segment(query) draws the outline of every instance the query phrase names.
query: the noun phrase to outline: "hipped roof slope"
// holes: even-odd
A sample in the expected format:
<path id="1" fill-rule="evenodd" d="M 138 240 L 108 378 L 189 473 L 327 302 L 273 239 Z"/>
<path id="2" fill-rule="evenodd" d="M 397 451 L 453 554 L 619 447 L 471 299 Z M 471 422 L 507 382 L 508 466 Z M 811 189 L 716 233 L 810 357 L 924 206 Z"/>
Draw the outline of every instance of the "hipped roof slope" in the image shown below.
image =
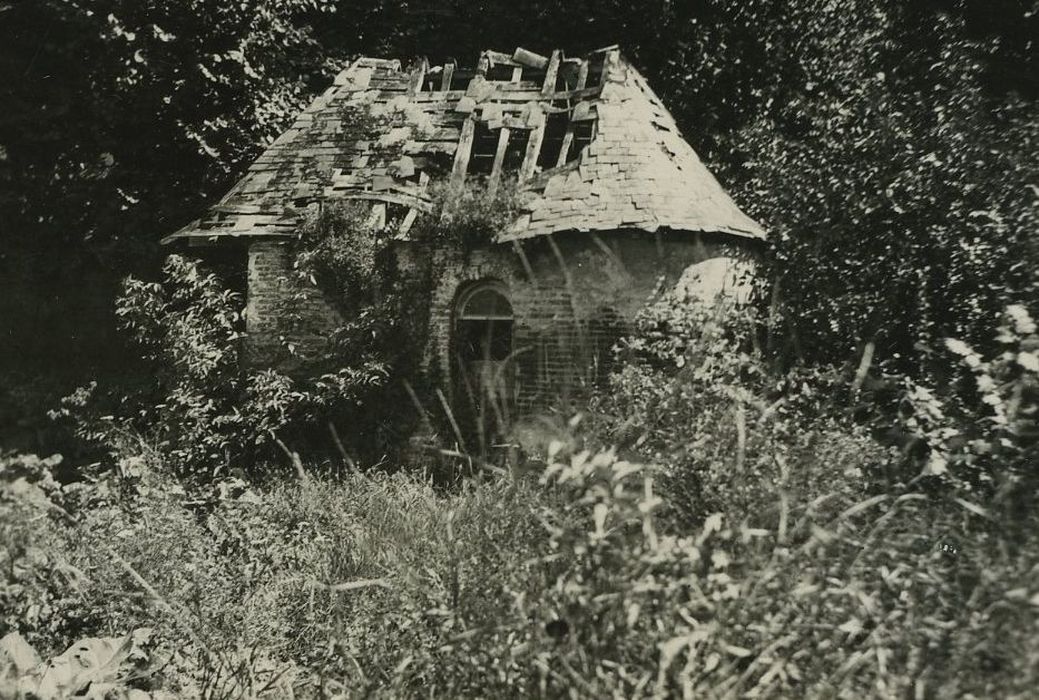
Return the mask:
<path id="1" fill-rule="evenodd" d="M 400 234 L 405 235 L 417 212 L 429 208 L 428 183 L 439 178 L 465 179 L 482 159 L 493 187 L 511 165 L 525 195 L 519 218 L 498 236 L 500 240 L 524 239 L 559 231 L 604 231 L 622 228 L 654 231 L 661 229 L 714 232 L 755 239 L 764 238 L 764 231 L 738 208 L 681 136 L 674 120 L 640 74 L 612 47 L 577 58 L 568 58 L 559 50 L 547 58 L 518 48 L 513 54 L 485 51 L 474 71 L 450 63 L 432 68 L 424 60 L 403 71 L 398 61 L 360 58 L 347 68 L 250 167 L 244 177 L 205 216 L 163 240 L 244 236 L 291 236 L 308 204 L 336 199 L 353 199 L 409 211 Z"/>

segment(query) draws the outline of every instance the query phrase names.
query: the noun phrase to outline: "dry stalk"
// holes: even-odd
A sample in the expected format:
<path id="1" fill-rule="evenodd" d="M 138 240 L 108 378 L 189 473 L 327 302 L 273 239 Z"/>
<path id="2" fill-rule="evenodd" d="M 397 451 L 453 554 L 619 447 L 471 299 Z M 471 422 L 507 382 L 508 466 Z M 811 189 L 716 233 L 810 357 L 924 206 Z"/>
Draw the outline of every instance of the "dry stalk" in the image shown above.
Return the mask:
<path id="1" fill-rule="evenodd" d="M 273 430 L 269 430 L 269 434 L 278 447 L 288 456 L 296 472 L 297 476 L 301 482 L 306 482 L 308 478 L 301 459 L 298 453 L 290 450 L 275 434 Z"/>

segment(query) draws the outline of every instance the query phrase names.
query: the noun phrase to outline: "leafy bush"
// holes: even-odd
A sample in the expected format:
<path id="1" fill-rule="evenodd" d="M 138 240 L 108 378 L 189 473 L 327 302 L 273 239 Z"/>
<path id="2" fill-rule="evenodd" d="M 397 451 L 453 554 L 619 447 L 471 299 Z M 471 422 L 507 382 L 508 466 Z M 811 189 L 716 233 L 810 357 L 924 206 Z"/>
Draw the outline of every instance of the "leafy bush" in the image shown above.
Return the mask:
<path id="1" fill-rule="evenodd" d="M 348 201 L 324 203 L 317 211 L 309 213 L 300 229 L 296 263 L 298 274 L 330 293 L 331 297 L 344 305 L 355 306 L 371 297 L 371 280 L 376 270 L 377 260 L 385 245 L 385 231 L 376 229 L 371 207 L 364 202 Z"/>
<path id="2" fill-rule="evenodd" d="M 83 621 L 78 630 L 35 628 L 37 618 L 9 618 L 4 632 L 21 631 L 56 652 L 81 635 L 113 636 L 142 625 L 154 628 L 157 644 L 180 649 L 163 674 L 161 687 L 191 695 L 253 675 L 282 682 L 280 693 L 375 697 L 571 696 L 576 697 L 889 697 L 917 693 L 928 696 L 1027 697 L 1038 680 L 1035 629 L 1039 600 L 1033 573 L 1039 562 L 1035 511 L 1008 529 L 963 504 L 904 489 L 867 496 L 857 493 L 856 478 L 835 469 L 817 496 L 779 489 L 771 495 L 778 517 L 746 515 L 743 508 L 702 513 L 701 525 L 692 528 L 672 517 L 666 467 L 621 460 L 615 451 L 570 450 L 559 443 L 549 447 L 550 459 L 538 480 L 472 482 L 454 493 L 439 493 L 416 475 L 347 475 L 339 482 L 312 479 L 262 487 L 225 479 L 207 496 L 183 493 L 156 464 L 138 463 L 137 477 L 106 477 L 108 495 L 65 517 L 25 517 L 44 505 L 4 483 L 0 522 L 17 524 L 28 545 L 47 548 L 48 561 L 18 560 L 34 576 L 62 561 L 82 572 L 75 593 L 62 598 L 62 616 Z"/>
<path id="3" fill-rule="evenodd" d="M 553 531 L 553 548 L 568 565 L 552 589 L 571 624 L 572 646 L 553 659 L 561 680 L 572 678 L 583 696 L 779 696 L 890 697 L 936 685 L 937 695 L 1027 693 L 1028 683 L 1015 674 L 1034 677 L 1038 649 L 1027 631 L 1036 618 L 1034 584 L 1018 588 L 1039 556 L 1034 535 L 1025 535 L 1016 552 L 1008 556 L 987 545 L 1003 536 L 968 510 L 945 507 L 918 493 L 884 494 L 865 499 L 840 490 L 839 476 L 830 482 L 828 492 L 811 499 L 781 492 L 774 499 L 783 516 L 774 526 L 734 518 L 727 512 L 711 514 L 692 533 L 669 531 L 656 517 L 668 495 L 657 495 L 653 471 L 617 459 L 612 453 L 583 453 L 555 459 L 545 475 L 570 494 L 569 502 L 581 510 L 559 521 Z M 999 651 L 992 632 L 1001 624 L 1011 624 L 1008 649 Z M 974 643 L 993 659 L 983 661 L 968 651 Z M 1007 613 L 1023 617 L 1012 624 Z"/>
<path id="4" fill-rule="evenodd" d="M 354 450 L 374 460 L 399 450 L 412 429 L 417 414 L 401 407 L 413 405 L 404 383 L 423 388 L 419 368 L 422 354 L 415 352 L 425 341 L 428 308 L 429 280 L 399 267 L 391 239 L 404 218 L 403 207 L 381 222 L 375 219 L 371 204 L 350 201 L 328 203 L 309 213 L 300 230 L 294 265 L 302 286 L 316 284 L 326 298 L 336 304 L 344 321 L 337 327 L 329 330 L 329 344 L 323 356 L 311 359 L 305 370 L 311 373 L 328 372 L 325 383 L 330 385 L 332 376 L 345 385 L 365 381 L 376 367 L 382 380 L 365 395 L 364 410 L 349 416 Z"/>
<path id="5" fill-rule="evenodd" d="M 445 180 L 432 183 L 429 189 L 432 202 L 432 211 L 424 214 L 417 219 L 412 230 L 413 238 L 443 244 L 466 251 L 491 242 L 509 226 L 516 218 L 521 195 L 515 179 L 506 179 L 493 190 L 489 190 L 484 182 L 477 180 L 460 183 Z"/>
<path id="6" fill-rule="evenodd" d="M 948 479 L 962 489 L 981 489 L 982 494 L 1033 498 L 1037 481 L 1036 458 L 1039 453 L 1039 335 L 1036 324 L 1023 306 L 1013 305 L 1006 310 L 996 340 L 1002 351 L 987 359 L 967 343 L 956 339 L 946 339 L 946 349 L 958 361 L 962 374 L 951 390 L 938 392 L 918 382 L 907 381 L 907 407 L 904 425 L 928 445 L 930 452 L 925 474 Z"/>
<path id="7" fill-rule="evenodd" d="M 179 474 L 207 478 L 237 468 L 256 469 L 278 436 L 288 438 L 317 424 L 323 428 L 328 420 L 356 414 L 367 396 L 385 381 L 386 368 L 377 360 L 365 355 L 354 364 L 340 365 L 319 376 L 297 378 L 272 370 L 244 371 L 239 364 L 238 342 L 241 337 L 240 299 L 222 286 L 217 276 L 205 272 L 199 263 L 174 255 L 166 261 L 163 283 L 148 283 L 128 277 L 116 312 L 154 369 L 154 385 L 137 394 L 120 394 L 117 388 L 98 398 L 98 387 L 94 383 L 67 397 L 55 417 L 73 420 L 81 437 L 105 445 L 117 452 L 140 433 L 164 455 L 164 464 Z"/>
<path id="8" fill-rule="evenodd" d="M 909 4 L 844 0 L 821 11 L 810 3 L 788 2 L 770 19 L 764 2 L 740 11 L 761 21 L 758 33 L 774 82 L 762 91 L 761 104 L 731 137 L 730 151 L 740 163 L 731 171 L 751 209 L 770 228 L 770 251 L 766 258 L 767 297 L 773 295 L 784 323 L 773 348 L 790 362 L 839 363 L 867 341 L 876 342 L 876 363 L 892 374 L 941 375 L 946 364 L 940 349 L 943 337 L 957 337 L 989 354 L 1000 310 L 1010 303 L 1030 303 L 1036 296 L 1036 181 L 1039 171 L 1035 145 L 1039 130 L 1035 95 L 999 94 L 1006 84 L 989 70 L 1006 39 L 978 30 L 968 3 L 944 3 L 940 10 Z M 1008 11 L 1002 17 L 1012 23 L 1016 13 Z"/>
<path id="9" fill-rule="evenodd" d="M 870 439 L 868 430 L 843 417 L 834 399 L 848 393 L 839 371 L 801 370 L 779 377 L 770 372 L 760 351 L 756 350 L 758 326 L 754 309 L 722 299 L 710 306 L 668 294 L 638 313 L 631 336 L 622 339 L 616 350 L 619 369 L 611 375 L 608 387 L 593 401 L 591 431 L 597 439 L 616 445 L 634 459 L 665 465 L 660 477 L 672 493 L 670 506 L 674 516 L 699 524 L 710 512 L 723 511 L 738 519 L 776 513 L 775 491 L 801 492 L 808 499 L 830 483 L 843 483 L 847 491 L 863 490 L 890 458 L 887 451 Z"/>

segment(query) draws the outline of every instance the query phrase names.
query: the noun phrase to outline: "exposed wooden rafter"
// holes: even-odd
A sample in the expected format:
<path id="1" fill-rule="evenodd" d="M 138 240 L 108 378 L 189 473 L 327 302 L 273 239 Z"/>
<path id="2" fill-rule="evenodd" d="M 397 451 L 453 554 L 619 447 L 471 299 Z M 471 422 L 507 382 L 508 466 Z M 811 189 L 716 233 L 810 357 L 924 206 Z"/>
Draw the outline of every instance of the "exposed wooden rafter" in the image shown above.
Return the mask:
<path id="1" fill-rule="evenodd" d="M 502 168 L 510 137 L 510 129 L 507 127 L 502 127 L 499 131 L 499 136 L 491 173 L 488 183 L 488 189 L 492 194 L 496 191 L 501 178 Z"/>
<path id="2" fill-rule="evenodd" d="M 413 98 L 417 93 L 421 92 L 424 81 L 429 68 L 428 60 L 423 57 L 412 69 L 409 78 L 408 88 L 406 94 Z"/>
<path id="3" fill-rule="evenodd" d="M 574 136 L 575 122 L 572 118 L 568 124 L 557 160 L 556 167 L 566 164 Z M 589 72 L 589 62 L 586 60 L 582 60 L 579 70 L 575 90 L 578 91 L 584 90 L 587 80 Z"/>
<path id="4" fill-rule="evenodd" d="M 441 92 L 446 92 L 450 90 L 452 81 L 456 66 L 455 61 L 450 61 L 444 64 L 442 73 L 440 89 Z"/>
<path id="5" fill-rule="evenodd" d="M 463 125 L 454 160 L 451 178 L 452 183 L 460 183 L 464 181 L 471 153 L 473 141 L 475 135 L 476 119 L 471 113 Z"/>
<path id="6" fill-rule="evenodd" d="M 306 204 L 348 199 L 391 205 L 386 215 L 398 219 L 398 207 L 403 207 L 404 234 L 422 210 L 433 206 L 421 178 L 440 177 L 461 183 L 472 170 L 488 176 L 492 189 L 508 176 L 517 176 L 531 195 L 508 235 L 523 239 L 562 230 L 603 230 L 617 228 L 708 230 L 761 239 L 765 234 L 726 197 L 678 132 L 678 127 L 637 71 L 611 46 L 568 59 L 560 49 L 543 56 L 521 48 L 509 53 L 483 52 L 477 65 L 458 65 L 453 59 L 432 68 L 421 58 L 402 70 L 399 61 L 362 58 L 351 64 L 251 166 L 239 184 L 197 221 L 163 240 L 205 241 L 242 236 L 288 237 L 297 228 Z M 374 114 L 393 114 L 393 124 L 375 139 L 361 127 L 363 120 L 345 119 L 347 111 L 370 108 Z M 649 120 L 656 129 L 633 129 L 633 118 Z M 580 147 L 595 143 L 576 158 Z"/>
<path id="7" fill-rule="evenodd" d="M 546 69 L 545 77 L 541 91 L 541 95 L 545 96 L 549 95 L 555 91 L 556 82 L 559 68 L 562 57 L 562 51 L 557 49 L 553 51 Z"/>
<path id="8" fill-rule="evenodd" d="M 542 118 L 538 126 L 533 129 L 529 135 L 527 147 L 523 162 L 520 169 L 519 178 L 519 182 L 524 182 L 530 179 L 534 174 L 543 141 L 546 125 L 546 120 Z"/>

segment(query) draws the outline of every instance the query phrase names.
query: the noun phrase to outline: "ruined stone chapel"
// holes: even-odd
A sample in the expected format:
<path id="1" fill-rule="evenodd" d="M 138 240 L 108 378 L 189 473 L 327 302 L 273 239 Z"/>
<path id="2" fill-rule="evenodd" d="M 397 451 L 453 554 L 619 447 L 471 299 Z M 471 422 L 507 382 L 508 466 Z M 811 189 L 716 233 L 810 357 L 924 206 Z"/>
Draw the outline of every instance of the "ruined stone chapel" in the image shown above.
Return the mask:
<path id="1" fill-rule="evenodd" d="M 399 61 L 363 57 L 353 62 L 249 168 L 244 177 L 198 220 L 163 240 L 204 256 L 207 251 L 232 251 L 239 255 L 246 299 L 244 361 L 254 365 L 277 364 L 287 339 L 299 348 L 320 345 L 338 314 L 317 292 L 307 296 L 304 324 L 286 325 L 284 303 L 299 292 L 292 270 L 292 244 L 308 208 L 343 199 L 370 204 L 373 216 L 396 223 L 393 238 L 404 264 L 431 278 L 425 347 L 415 349 L 448 389 L 458 386 L 459 374 L 495 375 L 518 411 L 538 406 L 603 375 L 609 367 L 610 347 L 654 294 L 683 280 L 695 294 L 711 294 L 732 281 L 765 238 L 761 227 L 739 210 L 679 132 L 674 119 L 637 70 L 613 46 L 574 58 L 557 49 L 547 57 L 520 48 L 512 53 L 485 51 L 471 68 L 449 63 L 433 66 L 423 59 L 404 69 Z M 523 196 L 516 219 L 478 249 L 460 250 L 415 241 L 408 235 L 417 217 L 429 209 L 432 182 L 483 182 L 490 190 L 512 181 Z M 385 130 L 375 135 L 357 130 L 357 114 L 384 116 Z"/>

